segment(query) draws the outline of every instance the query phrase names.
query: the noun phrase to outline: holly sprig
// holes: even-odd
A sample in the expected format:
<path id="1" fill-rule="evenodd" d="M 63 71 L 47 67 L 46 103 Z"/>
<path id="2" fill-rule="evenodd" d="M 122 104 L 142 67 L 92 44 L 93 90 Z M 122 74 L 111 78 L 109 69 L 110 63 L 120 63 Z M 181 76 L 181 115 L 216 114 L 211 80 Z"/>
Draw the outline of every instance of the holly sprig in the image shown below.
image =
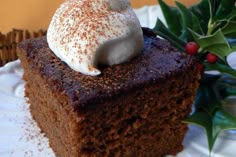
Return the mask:
<path id="1" fill-rule="evenodd" d="M 185 122 L 198 125 L 204 128 L 207 136 L 209 151 L 211 153 L 215 142 L 220 132 L 225 130 L 236 129 L 236 117 L 225 110 L 223 104 L 223 100 L 230 96 L 236 96 L 236 70 L 229 65 L 226 58 L 231 54 L 236 51 L 236 5 L 235 7 L 236 0 L 202 0 L 198 3 L 189 7 L 187 7 L 176 0 L 176 7 L 169 6 L 162 0 L 158 0 L 160 6 L 164 15 L 166 24 L 165 24 L 159 19 L 158 19 L 154 28 L 153 29 L 157 34 L 170 42 L 178 49 L 182 52 L 185 52 L 191 55 L 195 55 L 198 61 L 198 66 L 206 72 L 202 72 L 202 77 L 200 81 L 200 85 L 197 92 L 194 103 L 194 111 Z M 205 73 L 210 70 L 215 70 L 221 72 L 217 74 L 213 74 Z"/>

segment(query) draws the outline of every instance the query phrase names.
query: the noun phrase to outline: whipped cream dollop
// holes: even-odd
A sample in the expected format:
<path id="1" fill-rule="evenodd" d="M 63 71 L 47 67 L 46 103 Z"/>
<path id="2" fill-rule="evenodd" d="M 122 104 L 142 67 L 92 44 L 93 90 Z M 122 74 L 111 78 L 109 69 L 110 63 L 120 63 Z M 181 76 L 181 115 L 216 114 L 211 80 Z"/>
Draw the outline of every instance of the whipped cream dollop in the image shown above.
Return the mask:
<path id="1" fill-rule="evenodd" d="M 119 64 L 128 61 L 140 53 L 143 46 L 143 33 L 138 19 L 131 7 L 129 0 L 66 0 L 55 13 L 48 28 L 47 37 L 48 44 L 50 48 L 55 54 L 59 58 L 66 63 L 73 69 L 84 74 L 94 76 L 98 75 L 102 72 L 96 68 L 98 64 L 104 64 L 108 65 Z"/>

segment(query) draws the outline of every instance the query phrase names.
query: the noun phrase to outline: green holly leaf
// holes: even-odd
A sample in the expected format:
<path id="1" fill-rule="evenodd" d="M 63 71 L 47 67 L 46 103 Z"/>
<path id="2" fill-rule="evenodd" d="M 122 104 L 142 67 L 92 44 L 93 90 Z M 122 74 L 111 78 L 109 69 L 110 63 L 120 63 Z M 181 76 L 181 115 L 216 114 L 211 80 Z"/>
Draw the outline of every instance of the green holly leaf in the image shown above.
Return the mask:
<path id="1" fill-rule="evenodd" d="M 192 25 L 192 29 L 193 31 L 199 33 L 197 34 L 201 34 L 204 35 L 205 33 L 203 28 L 202 27 L 198 18 L 195 14 L 192 14 L 192 20 L 193 24 Z"/>
<path id="2" fill-rule="evenodd" d="M 206 133 L 207 137 L 208 145 L 210 153 L 211 152 L 214 146 L 216 140 L 218 136 L 222 131 L 236 129 L 236 117 L 233 116 L 227 112 L 223 109 L 219 109 L 213 114 L 215 115 L 210 115 L 206 112 L 200 111 L 196 111 L 184 122 L 191 124 L 197 125 L 203 127 Z"/>
<path id="3" fill-rule="evenodd" d="M 217 88 L 220 93 L 222 100 L 223 98 L 223 102 L 224 102 L 229 102 L 228 99 L 225 101 L 225 99 L 229 97 L 232 96 L 236 96 L 236 79 L 233 77 L 227 74 L 221 74 L 221 78 L 217 81 Z"/>
<path id="4" fill-rule="evenodd" d="M 232 12 L 224 17 L 222 20 L 219 21 L 222 21 L 235 20 L 236 16 L 236 7 L 233 11 L 232 9 Z"/>
<path id="5" fill-rule="evenodd" d="M 231 14 L 232 11 L 235 10 L 236 6 L 235 8 L 235 4 L 236 0 L 220 0 L 218 3 L 220 4 L 216 7 L 217 9 L 217 10 L 213 19 L 213 21 L 215 21 L 223 19 L 228 15 Z"/>
<path id="6" fill-rule="evenodd" d="M 218 104 L 219 98 L 213 93 L 215 93 L 214 88 L 212 86 L 216 80 L 218 80 L 220 76 L 214 75 L 205 75 L 206 79 L 205 77 L 206 82 L 200 84 L 200 88 L 199 86 L 195 99 L 195 105 L 194 103 L 196 110 L 206 111 L 209 115 L 215 114 L 214 113 L 220 106 L 219 102 Z M 205 79 L 203 78 L 204 79 L 200 81 L 202 81 Z M 211 80 L 212 82 L 208 81 Z M 212 78 L 209 78 L 210 77 Z"/>
<path id="7" fill-rule="evenodd" d="M 216 62 L 218 63 L 211 64 L 207 62 L 205 63 L 204 64 L 208 71 L 209 70 L 216 70 L 224 74 L 227 74 L 235 78 L 236 80 L 236 70 L 233 69 L 227 65 L 223 64 Z"/>
<path id="8" fill-rule="evenodd" d="M 236 129 L 236 117 L 235 117 L 229 113 L 224 110 L 225 109 L 222 109 L 218 110 L 215 114 L 212 119 L 212 124 L 213 122 L 212 127 L 213 127 L 212 138 L 212 142 L 216 142 L 215 141 L 217 137 L 222 131 Z M 214 143 L 212 143 L 212 146 L 214 146 Z"/>
<path id="9" fill-rule="evenodd" d="M 221 73 L 221 80 L 220 78 L 217 82 L 217 84 L 221 85 L 225 87 L 232 87 L 236 89 L 236 79 L 229 75 L 223 73 L 222 75 Z"/>
<path id="10" fill-rule="evenodd" d="M 185 48 L 184 48 L 186 44 L 185 42 L 180 39 L 165 26 L 162 21 L 158 19 L 154 28 L 153 29 L 156 33 L 157 34 L 167 40 L 182 52 L 186 51 L 185 50 Z"/>
<path id="11" fill-rule="evenodd" d="M 178 36 L 181 34 L 182 25 L 180 21 L 181 21 L 180 13 L 179 12 L 177 8 L 175 7 L 171 7 L 166 4 L 163 0 L 158 0 L 160 6 L 166 21 L 168 27 L 170 31 L 174 33 L 177 37 Z"/>
<path id="12" fill-rule="evenodd" d="M 201 0 L 200 2 L 190 7 L 189 9 L 198 19 L 202 29 L 203 29 L 205 35 L 207 32 L 208 27 L 208 22 L 210 18 L 210 13 L 209 6 L 210 8 L 208 0 Z"/>
<path id="13" fill-rule="evenodd" d="M 225 36 L 229 38 L 236 38 L 236 21 L 228 21 L 226 25 L 222 28 L 222 31 Z"/>
<path id="14" fill-rule="evenodd" d="M 207 136 L 209 151 L 211 152 L 214 146 L 216 140 L 220 132 L 225 130 L 236 129 L 236 117 L 234 117 L 227 112 L 223 109 L 222 110 L 222 105 L 221 101 L 217 98 L 217 92 L 213 90 L 211 89 L 213 89 L 211 85 L 209 86 L 205 84 L 200 87 L 198 91 L 198 96 L 195 97 L 195 101 L 194 106 L 195 104 L 195 110 L 193 114 L 185 121 L 187 123 L 196 125 L 200 126 L 204 128 Z M 213 78 L 214 79 L 217 77 Z"/>
<path id="15" fill-rule="evenodd" d="M 175 2 L 177 7 L 179 10 L 181 16 L 182 22 L 182 26 L 181 35 L 179 36 L 181 40 L 182 39 L 184 41 L 191 40 L 192 38 L 191 32 L 190 32 L 188 28 L 192 28 L 193 23 L 192 20 L 192 15 L 190 11 L 182 4 L 177 1 Z"/>
<path id="16" fill-rule="evenodd" d="M 194 39 L 202 49 L 207 51 L 213 53 L 219 57 L 223 60 L 225 60 L 225 57 L 231 53 L 232 51 L 232 50 L 229 44 L 221 30 L 218 30 L 218 31 L 211 35 L 205 36 L 200 35 L 195 32 L 191 31 L 194 38 Z"/>
<path id="17" fill-rule="evenodd" d="M 168 28 L 159 20 L 158 20 L 154 29 L 160 36 L 169 41 L 181 51 L 184 51 L 185 44 L 190 41 L 194 41 L 198 43 L 199 48 L 199 52 L 196 56 L 199 62 L 204 63 L 205 70 L 217 70 L 222 73 L 216 75 L 204 74 L 200 81 L 200 85 L 195 96 L 194 107 L 194 112 L 185 122 L 198 125 L 205 129 L 209 148 L 209 152 L 211 152 L 217 138 L 221 131 L 232 129 L 236 129 L 236 118 L 231 115 L 223 109 L 222 100 L 228 96 L 232 95 L 236 95 L 236 71 L 229 66 L 226 61 L 226 57 L 231 53 L 236 50 L 236 42 L 235 38 L 236 26 L 236 8 L 234 5 L 236 0 L 202 0 L 198 3 L 188 8 L 176 1 L 176 7 L 170 7 L 165 4 L 163 0 L 159 0 L 160 5 L 167 22 Z M 218 61 L 212 65 L 206 61 L 206 54 L 209 52 L 213 53 L 219 57 Z M 224 76 L 231 77 L 230 81 Z"/>
<path id="18" fill-rule="evenodd" d="M 233 52 L 236 51 L 236 38 L 227 38 L 227 40 L 230 45 Z"/>
<path id="19" fill-rule="evenodd" d="M 227 130 L 236 129 L 236 117 L 227 112 L 223 109 L 221 109 L 217 111 L 214 116 L 213 121 L 213 128 L 214 126 L 213 130 L 213 132 L 214 130 L 213 135 L 217 135 L 220 131 L 225 130 Z"/>
<path id="20" fill-rule="evenodd" d="M 227 97 L 232 96 L 236 96 L 236 89 L 228 88 L 226 88 L 224 92 L 224 96 Z"/>
<path id="21" fill-rule="evenodd" d="M 214 144 L 212 133 L 213 132 L 212 129 L 213 128 L 212 125 L 211 116 L 205 112 L 201 111 L 195 111 L 192 115 L 187 118 L 184 122 L 189 124 L 193 124 L 201 127 L 204 128 L 205 132 L 206 132 L 208 144 L 209 150 L 210 152 L 212 149 Z"/>
<path id="22" fill-rule="evenodd" d="M 232 50 L 235 51 L 236 51 L 236 45 L 232 45 Z"/>

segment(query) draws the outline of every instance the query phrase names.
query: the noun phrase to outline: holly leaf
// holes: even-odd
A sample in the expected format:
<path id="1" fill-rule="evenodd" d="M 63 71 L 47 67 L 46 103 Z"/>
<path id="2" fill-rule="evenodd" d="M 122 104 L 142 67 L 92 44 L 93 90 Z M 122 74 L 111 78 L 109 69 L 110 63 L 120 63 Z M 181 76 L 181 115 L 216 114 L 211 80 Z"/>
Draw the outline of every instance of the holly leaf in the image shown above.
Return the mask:
<path id="1" fill-rule="evenodd" d="M 227 40 L 231 47 L 232 51 L 236 51 L 236 38 L 228 38 Z"/>
<path id="2" fill-rule="evenodd" d="M 226 25 L 222 28 L 222 31 L 225 36 L 229 38 L 236 38 L 236 21 L 228 21 Z"/>
<path id="3" fill-rule="evenodd" d="M 192 25 L 192 29 L 193 31 L 198 33 L 199 34 L 205 35 L 203 34 L 205 34 L 204 30 L 201 25 L 199 20 L 195 14 L 192 14 L 192 20 L 193 24 Z"/>
<path id="4" fill-rule="evenodd" d="M 229 75 L 225 74 L 221 74 L 221 77 L 217 82 L 218 85 L 226 87 L 231 87 L 236 89 L 236 79 Z"/>
<path id="5" fill-rule="evenodd" d="M 209 110 L 203 110 L 196 105 L 199 105 L 195 103 L 195 109 L 196 109 L 193 114 L 189 116 L 189 118 L 184 122 L 191 124 L 197 125 L 203 127 L 206 133 L 207 137 L 208 145 L 210 153 L 211 152 L 214 146 L 216 140 L 221 131 L 227 130 L 236 129 L 236 117 L 235 117 L 231 115 L 219 106 L 222 106 L 221 102 L 218 100 L 214 100 L 216 101 L 206 102 L 205 101 L 205 106 L 218 106 L 218 108 L 213 112 L 212 112 Z M 210 94 L 213 95 L 217 93 L 213 92 Z M 211 104 L 206 104 L 209 103 Z M 218 104 L 213 104 L 216 103 Z M 210 109 L 212 108 L 207 108 Z"/>
<path id="6" fill-rule="evenodd" d="M 226 88 L 224 95 L 226 97 L 232 96 L 236 96 L 236 89 L 228 88 Z"/>
<path id="7" fill-rule="evenodd" d="M 167 22 L 168 28 L 159 20 L 158 20 L 154 29 L 157 34 L 170 42 L 181 51 L 184 51 L 185 44 L 190 41 L 198 42 L 197 43 L 199 47 L 198 53 L 196 56 L 198 61 L 204 64 L 206 70 L 217 70 L 222 73 L 216 75 L 204 74 L 200 81 L 200 85 L 196 94 L 194 104 L 194 112 L 185 122 L 198 125 L 204 128 L 207 138 L 209 148 L 209 152 L 211 152 L 217 138 L 221 131 L 232 129 L 236 129 L 236 117 L 234 117 L 225 111 L 222 104 L 222 99 L 230 95 L 236 95 L 236 90 L 235 85 L 230 82 L 222 82 L 227 80 L 221 76 L 229 76 L 234 80 L 236 80 L 236 70 L 233 69 L 227 64 L 226 59 L 229 54 L 236 50 L 236 42 L 235 38 L 236 26 L 235 22 L 236 20 L 236 8 L 234 4 L 236 0 L 202 0 L 198 3 L 188 8 L 176 1 L 176 7 L 170 7 L 165 4 L 163 0 L 159 0 L 160 5 Z M 219 57 L 218 61 L 212 65 L 206 61 L 206 54 L 209 52 L 213 53 Z"/>
<path id="8" fill-rule="evenodd" d="M 182 26 L 181 35 L 179 36 L 181 40 L 182 39 L 184 41 L 192 40 L 192 36 L 190 31 L 189 33 L 189 28 L 192 28 L 193 23 L 192 20 L 192 15 L 190 11 L 182 4 L 177 1 L 175 2 L 178 9 L 180 13 L 182 22 Z"/>
<path id="9" fill-rule="evenodd" d="M 211 35 L 205 36 L 200 35 L 195 32 L 191 30 L 193 36 L 195 41 L 196 41 L 201 48 L 209 52 L 211 52 L 218 56 L 219 57 L 223 60 L 225 60 L 225 57 L 231 53 L 232 51 L 232 50 L 228 42 L 224 36 L 224 35 L 220 29 L 219 30 L 215 32 L 215 33 Z"/>
<path id="10" fill-rule="evenodd" d="M 195 108 L 194 113 L 184 122 L 191 124 L 197 125 L 203 127 L 206 133 L 208 142 L 209 152 L 211 152 L 214 146 L 216 140 L 221 131 L 233 129 L 236 129 L 236 117 L 234 117 L 225 111 L 222 107 L 222 105 L 220 97 L 218 96 L 220 91 L 216 88 L 216 84 L 220 83 L 226 79 L 223 79 L 222 75 L 218 75 L 204 74 L 202 79 L 200 82 L 200 86 L 197 92 L 197 94 L 195 98 L 194 105 Z M 234 83 L 236 81 L 227 75 L 223 76 L 227 78 L 228 82 L 230 81 L 231 85 L 233 80 Z M 223 85 L 222 83 L 221 86 Z"/>
<path id="11" fill-rule="evenodd" d="M 195 102 L 194 105 L 197 110 L 205 111 L 206 112 L 210 115 L 214 114 L 214 113 L 220 106 L 220 104 L 218 102 L 219 98 L 214 94 L 215 92 L 213 86 L 220 77 L 220 75 L 211 75 L 205 74 L 200 82 L 200 86 L 199 87 L 195 98 Z"/>
<path id="12" fill-rule="evenodd" d="M 232 12 L 235 8 L 235 4 L 236 0 L 220 0 L 219 3 L 220 3 L 218 7 L 217 5 L 217 10 L 213 19 L 213 21 L 215 21 L 223 19 Z"/>
<path id="13" fill-rule="evenodd" d="M 236 70 L 233 69 L 227 65 L 218 63 L 218 62 L 214 64 L 213 64 L 206 62 L 204 64 L 208 71 L 209 70 L 216 70 L 224 74 L 227 74 L 231 76 L 236 79 Z"/>
<path id="14" fill-rule="evenodd" d="M 208 145 L 210 153 L 211 152 L 214 146 L 216 140 L 218 136 L 221 132 L 225 130 L 229 130 L 236 129 L 236 117 L 233 116 L 229 114 L 229 113 L 222 109 L 218 110 L 217 110 L 213 116 L 210 115 L 206 112 L 199 111 L 195 111 L 185 122 L 189 124 L 192 124 L 197 125 L 203 127 L 206 133 L 207 137 Z"/>
<path id="15" fill-rule="evenodd" d="M 213 126 L 212 124 L 213 128 L 213 132 L 212 135 L 214 139 L 212 140 L 215 141 L 215 140 L 221 131 L 236 129 L 236 117 L 235 117 L 229 113 L 224 110 L 225 109 L 221 109 L 217 111 L 214 116 L 212 120 L 213 120 Z M 214 146 L 214 143 L 213 144 Z"/>
<path id="16" fill-rule="evenodd" d="M 205 35 L 207 33 L 208 23 L 208 22 L 210 18 L 210 13 L 209 8 L 210 8 L 208 0 L 201 0 L 200 2 L 190 7 L 189 9 L 197 18 L 198 16 L 198 19 L 202 29 L 203 29 Z"/>
<path id="17" fill-rule="evenodd" d="M 175 35 L 179 36 L 181 33 L 182 25 L 180 21 L 181 21 L 180 13 L 179 12 L 177 8 L 175 7 L 171 7 L 166 4 L 163 0 L 158 0 L 160 6 L 163 14 L 165 18 L 167 25 L 170 31 L 174 33 Z"/>
<path id="18" fill-rule="evenodd" d="M 236 51 L 236 45 L 232 45 L 232 50 L 235 51 Z"/>
<path id="19" fill-rule="evenodd" d="M 213 138 L 212 131 L 213 133 L 212 128 L 213 128 L 212 125 L 211 116 L 205 112 L 201 111 L 195 111 L 192 115 L 187 118 L 184 122 L 189 124 L 193 124 L 201 127 L 204 128 L 205 132 L 206 132 L 208 144 L 209 150 L 210 152 L 212 149 L 214 144 L 213 140 L 212 136 Z"/>
<path id="20" fill-rule="evenodd" d="M 236 129 L 236 117 L 225 111 L 226 110 L 221 109 L 216 112 L 213 120 L 213 124 L 215 133 L 213 134 L 218 134 L 216 133 L 220 131 L 218 130 L 227 130 Z"/>
<path id="21" fill-rule="evenodd" d="M 182 52 L 186 51 L 185 50 L 184 48 L 186 44 L 186 43 L 180 39 L 165 26 L 162 21 L 158 19 L 154 28 L 153 29 L 156 33 L 157 34 L 167 40 Z"/>
<path id="22" fill-rule="evenodd" d="M 236 7 L 233 11 L 232 9 L 232 12 L 224 17 L 224 18 L 219 21 L 222 21 L 235 20 L 236 14 Z"/>

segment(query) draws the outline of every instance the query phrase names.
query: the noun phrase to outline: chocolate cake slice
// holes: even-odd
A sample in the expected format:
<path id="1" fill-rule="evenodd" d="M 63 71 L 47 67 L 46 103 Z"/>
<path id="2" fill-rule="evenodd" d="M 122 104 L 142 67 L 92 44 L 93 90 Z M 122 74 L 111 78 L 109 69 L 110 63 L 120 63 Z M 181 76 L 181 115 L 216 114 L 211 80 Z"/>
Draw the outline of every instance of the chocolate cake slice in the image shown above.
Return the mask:
<path id="1" fill-rule="evenodd" d="M 101 66 L 102 74 L 96 77 L 84 75 L 71 69 L 63 62 L 59 60 L 49 48 L 45 37 L 35 39 L 27 40 L 19 44 L 20 50 L 18 54 L 24 69 L 25 91 L 25 96 L 29 98 L 31 114 L 39 126 L 49 139 L 52 148 L 58 157 L 149 157 L 162 157 L 168 154 L 175 154 L 183 149 L 182 141 L 187 130 L 187 126 L 181 122 L 189 115 L 198 84 L 199 73 L 195 66 L 195 61 L 191 56 L 180 53 L 166 41 L 159 39 L 149 30 L 144 30 L 145 45 L 141 55 L 126 63 L 107 67 Z"/>

